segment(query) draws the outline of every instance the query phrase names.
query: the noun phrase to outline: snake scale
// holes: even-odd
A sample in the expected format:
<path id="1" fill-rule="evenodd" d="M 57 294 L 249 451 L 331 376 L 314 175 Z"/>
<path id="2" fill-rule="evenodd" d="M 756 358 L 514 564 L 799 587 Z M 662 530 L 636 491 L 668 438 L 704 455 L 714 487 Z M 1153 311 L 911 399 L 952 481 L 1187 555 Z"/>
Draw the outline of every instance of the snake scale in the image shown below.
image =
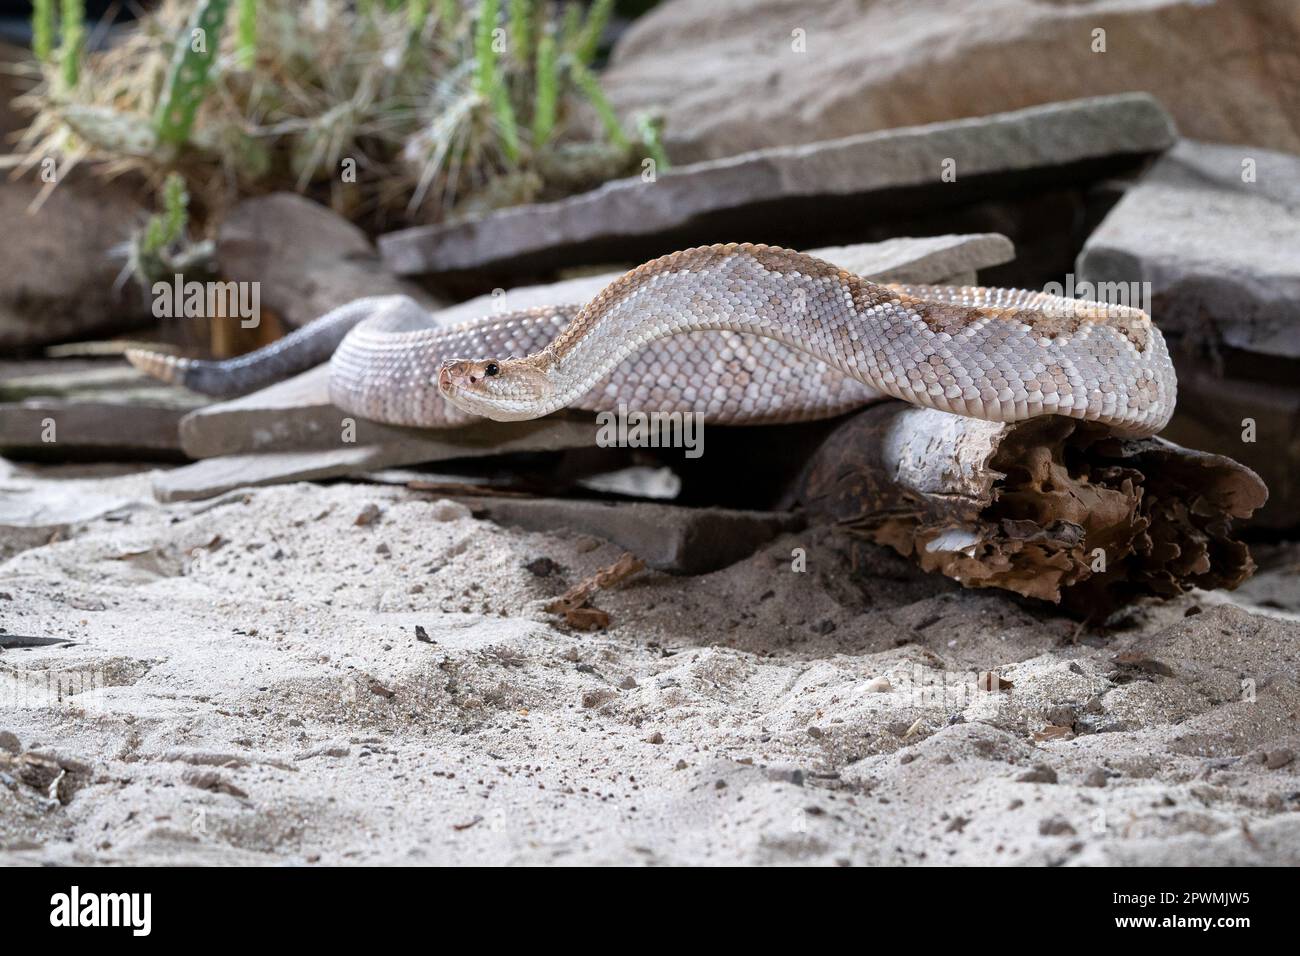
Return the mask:
<path id="1" fill-rule="evenodd" d="M 526 310 L 441 329 L 411 300 L 401 297 L 364 299 L 345 305 L 265 349 L 229 362 L 200 362 L 139 350 L 128 353 L 130 361 L 152 375 L 212 394 L 242 393 L 331 357 L 330 398 L 346 412 L 389 423 L 436 428 L 462 425 L 479 416 L 508 421 L 535 418 L 564 408 L 702 412 L 709 423 L 746 425 L 827 418 L 887 395 L 956 414 L 1002 422 L 1055 414 L 1102 423 L 1124 435 L 1154 435 L 1168 422 L 1176 399 L 1176 378 L 1164 339 L 1146 314 L 1137 309 L 1001 288 L 879 285 L 802 253 L 764 245 L 726 244 L 685 250 L 645 263 L 616 280 L 585 305 Z"/>

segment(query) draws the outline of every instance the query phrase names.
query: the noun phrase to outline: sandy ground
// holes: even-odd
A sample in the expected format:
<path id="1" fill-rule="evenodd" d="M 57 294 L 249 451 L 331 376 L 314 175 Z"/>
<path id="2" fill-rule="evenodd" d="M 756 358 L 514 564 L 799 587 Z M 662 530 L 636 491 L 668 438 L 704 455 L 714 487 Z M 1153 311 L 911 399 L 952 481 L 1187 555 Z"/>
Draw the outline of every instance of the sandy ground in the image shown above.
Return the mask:
<path id="1" fill-rule="evenodd" d="M 65 637 L 76 643 L 0 652 L 0 862 L 132 863 L 1069 864 L 1300 864 L 1300 552 L 1274 547 L 1266 555 L 1274 565 L 1235 597 L 1205 593 L 1134 610 L 1114 631 L 1089 633 L 1051 610 L 927 577 L 882 549 L 850 544 L 825 530 L 780 539 L 734 567 L 692 579 L 645 572 L 595 601 L 614 621 L 608 632 L 571 633 L 543 609 L 547 599 L 620 556 L 615 546 L 585 536 L 507 531 L 427 494 L 373 484 L 295 485 L 234 494 L 217 502 L 161 507 L 150 500 L 147 472 L 20 468 L 0 463 L 8 516 L 47 509 L 34 528 L 3 531 L 0 560 L 0 637 Z M 1012 686 L 990 691 L 980 672 L 995 672 Z M 795 547 L 807 549 L 807 571 L 790 568 Z M 355 520 L 372 503 L 380 515 L 365 526 Z"/>

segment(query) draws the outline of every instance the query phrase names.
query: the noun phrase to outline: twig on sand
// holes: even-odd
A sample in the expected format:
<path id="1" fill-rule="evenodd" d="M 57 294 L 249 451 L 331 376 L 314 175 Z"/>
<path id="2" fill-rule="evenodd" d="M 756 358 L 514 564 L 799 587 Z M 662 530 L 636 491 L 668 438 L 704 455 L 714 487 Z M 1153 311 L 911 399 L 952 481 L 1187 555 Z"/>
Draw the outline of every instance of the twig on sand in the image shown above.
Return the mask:
<path id="1" fill-rule="evenodd" d="M 615 563 L 598 571 L 571 588 L 560 597 L 546 605 L 546 610 L 550 613 L 562 615 L 568 625 L 580 630 L 588 631 L 608 627 L 610 619 L 606 612 L 590 606 L 590 600 L 596 591 L 617 586 L 630 577 L 644 569 L 644 562 L 632 554 L 624 552 Z"/>

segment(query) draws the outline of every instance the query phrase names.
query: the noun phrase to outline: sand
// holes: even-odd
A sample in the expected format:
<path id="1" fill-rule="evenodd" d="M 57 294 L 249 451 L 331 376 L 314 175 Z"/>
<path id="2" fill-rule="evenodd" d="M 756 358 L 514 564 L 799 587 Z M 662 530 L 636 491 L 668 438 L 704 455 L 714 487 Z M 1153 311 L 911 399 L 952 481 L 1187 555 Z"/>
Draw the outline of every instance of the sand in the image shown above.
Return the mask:
<path id="1" fill-rule="evenodd" d="M 151 499 L 148 470 L 0 465 L 0 641 L 28 635 L 74 642 L 0 652 L 0 863 L 505 864 L 1300 864 L 1300 551 L 1275 545 L 1261 554 L 1270 566 L 1237 594 L 1203 593 L 1134 608 L 1108 632 L 1089 631 L 1048 607 L 926 576 L 892 554 L 821 529 L 781 538 L 728 569 L 688 579 L 647 570 L 594 600 L 613 622 L 607 631 L 571 632 L 544 605 L 620 555 L 619 548 L 589 536 L 504 530 L 435 495 L 371 483 L 300 484 L 233 493 L 213 502 L 160 506 Z M 805 549 L 807 571 L 791 570 L 793 549 Z"/>

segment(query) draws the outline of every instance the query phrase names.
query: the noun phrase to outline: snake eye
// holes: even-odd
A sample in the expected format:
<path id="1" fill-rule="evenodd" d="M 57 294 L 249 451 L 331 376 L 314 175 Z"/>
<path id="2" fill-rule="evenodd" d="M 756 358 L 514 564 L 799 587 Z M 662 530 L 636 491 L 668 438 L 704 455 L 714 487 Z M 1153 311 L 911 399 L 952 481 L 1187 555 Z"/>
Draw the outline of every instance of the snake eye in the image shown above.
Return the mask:
<path id="1" fill-rule="evenodd" d="M 485 368 L 485 374 L 488 376 L 496 376 L 500 372 L 499 366 L 495 363 L 488 363 Z"/>

